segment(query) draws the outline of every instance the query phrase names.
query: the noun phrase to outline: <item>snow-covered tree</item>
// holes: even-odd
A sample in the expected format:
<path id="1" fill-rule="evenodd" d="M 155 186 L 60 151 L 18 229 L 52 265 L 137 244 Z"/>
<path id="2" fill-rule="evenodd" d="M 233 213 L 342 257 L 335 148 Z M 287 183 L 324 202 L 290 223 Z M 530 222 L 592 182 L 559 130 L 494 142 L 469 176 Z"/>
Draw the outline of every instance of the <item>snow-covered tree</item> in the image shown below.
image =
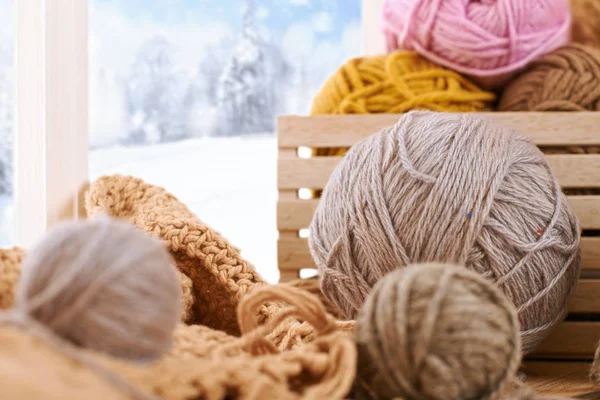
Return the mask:
<path id="1" fill-rule="evenodd" d="M 300 22 L 293 25 L 288 28 L 282 38 L 282 47 L 286 61 L 294 67 L 289 81 L 291 86 L 289 94 L 290 99 L 289 112 L 293 113 L 304 114 L 310 111 L 313 93 L 311 89 L 313 73 L 314 70 L 324 70 L 331 72 L 330 66 L 323 63 L 323 59 L 314 56 L 313 52 L 317 41 L 316 34 L 312 26 L 304 22 Z M 314 59 L 319 59 L 318 63 L 313 62 Z"/>
<path id="2" fill-rule="evenodd" d="M 13 181 L 12 177 L 13 171 L 13 94 L 12 69 L 10 62 L 9 52 L 0 48 L 0 195 L 10 195 L 12 192 Z"/>
<path id="3" fill-rule="evenodd" d="M 275 117 L 273 88 L 269 74 L 268 62 L 265 52 L 266 45 L 263 39 L 259 35 L 255 25 L 255 7 L 254 0 L 246 0 L 246 9 L 244 15 L 242 34 L 234 49 L 231 57 L 220 77 L 218 89 L 219 135 L 224 136 L 263 132 L 274 132 Z"/>
<path id="4" fill-rule="evenodd" d="M 154 143 L 178 140 L 189 136 L 185 126 L 186 112 L 184 105 L 187 88 L 185 76 L 173 65 L 171 54 L 172 49 L 167 40 L 161 37 L 157 37 L 145 44 L 137 55 L 128 78 L 125 90 L 126 103 L 129 127 L 129 131 L 125 143 Z"/>
<path id="5" fill-rule="evenodd" d="M 266 54 L 268 62 L 267 67 L 268 81 L 270 86 L 268 89 L 272 96 L 275 116 L 288 113 L 290 109 L 290 92 L 292 83 L 291 79 L 293 75 L 293 68 L 286 60 L 282 53 L 280 47 L 269 43 L 266 48 Z"/>
<path id="6" fill-rule="evenodd" d="M 218 96 L 219 80 L 223 71 L 231 57 L 234 44 L 232 38 L 228 37 L 223 39 L 218 44 L 207 46 L 204 51 L 198 69 L 198 73 L 196 82 L 200 83 L 203 91 L 208 101 L 216 101 Z"/>
<path id="7" fill-rule="evenodd" d="M 231 55 L 232 42 L 230 38 L 225 38 L 215 45 L 207 46 L 201 54 L 201 60 L 198 66 L 197 73 L 190 85 L 187 92 L 185 102 L 185 108 L 188 112 L 187 119 L 187 128 L 191 136 L 199 137 L 215 135 L 217 131 L 219 122 L 218 101 L 217 97 L 220 77 Z"/>

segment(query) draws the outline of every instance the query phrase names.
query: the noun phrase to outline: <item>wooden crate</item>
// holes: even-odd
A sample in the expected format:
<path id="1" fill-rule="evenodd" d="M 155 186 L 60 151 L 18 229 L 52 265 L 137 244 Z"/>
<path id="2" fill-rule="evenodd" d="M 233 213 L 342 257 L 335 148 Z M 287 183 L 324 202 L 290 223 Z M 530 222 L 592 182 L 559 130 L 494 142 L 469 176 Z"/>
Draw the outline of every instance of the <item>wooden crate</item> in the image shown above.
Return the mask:
<path id="1" fill-rule="evenodd" d="M 358 141 L 395 123 L 400 116 L 391 114 L 324 116 L 283 116 L 278 119 L 278 192 L 277 222 L 279 234 L 278 245 L 278 263 L 282 282 L 298 278 L 301 270 L 315 270 L 315 265 L 309 252 L 306 238 L 311 220 L 319 199 L 302 199 L 302 193 L 324 188 L 331 173 L 341 158 L 336 156 L 302 157 L 304 148 L 350 147 Z M 543 391 L 573 395 L 594 390 L 587 380 L 588 364 L 600 339 L 600 234 L 600 195 L 576 195 L 567 197 L 582 223 L 583 269 L 567 319 L 559 325 L 530 357 L 526 368 L 530 381 Z M 486 113 L 486 115 L 526 135 L 542 149 L 570 146 L 600 146 L 600 113 Z M 561 185 L 570 189 L 585 188 L 600 189 L 600 154 L 565 154 L 547 154 L 548 160 Z"/>

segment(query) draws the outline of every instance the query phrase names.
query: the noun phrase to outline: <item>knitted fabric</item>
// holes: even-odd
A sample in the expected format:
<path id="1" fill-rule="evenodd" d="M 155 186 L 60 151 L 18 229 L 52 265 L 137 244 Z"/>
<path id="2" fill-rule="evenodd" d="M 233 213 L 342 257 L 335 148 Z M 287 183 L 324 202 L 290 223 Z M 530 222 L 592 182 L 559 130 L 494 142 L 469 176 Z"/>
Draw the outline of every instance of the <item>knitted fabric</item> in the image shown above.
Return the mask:
<path id="1" fill-rule="evenodd" d="M 256 272 L 253 266 L 241 257 L 240 251 L 229 243 L 224 237 L 201 221 L 182 203 L 175 197 L 162 188 L 148 184 L 141 180 L 133 177 L 114 175 L 100 178 L 91 184 L 86 197 L 86 207 L 89 217 L 105 214 L 127 220 L 144 231 L 165 241 L 175 260 L 179 270 L 192 280 L 195 300 L 193 322 L 201 324 L 233 334 L 240 334 L 234 311 L 241 298 L 256 286 L 265 286 L 265 282 Z"/>
<path id="2" fill-rule="evenodd" d="M 341 399 L 349 392 L 355 373 L 356 354 L 351 339 L 337 328 L 336 323 L 326 312 L 316 297 L 302 290 L 282 285 L 263 289 L 246 298 L 239 311 L 239 325 L 243 336 L 237 337 L 203 326 L 179 326 L 175 333 L 176 341 L 174 350 L 159 362 L 145 366 L 130 363 L 83 350 L 91 359 L 123 378 L 142 392 L 170 400 L 205 399 L 318 399 L 322 398 Z M 0 329 L 0 346 L 3 350 L 3 362 L 0 366 L 0 381 L 5 382 L 2 394 L 12 398 L 76 399 L 123 399 L 130 398 L 95 373 L 28 333 L 12 326 L 2 325 Z M 283 315 L 260 327 L 255 316 L 260 306 L 269 301 L 292 303 L 284 314 L 312 322 L 318 335 L 313 342 L 302 346 L 296 350 L 278 351 L 274 343 L 266 339 L 268 333 L 276 331 L 286 319 Z"/>
<path id="3" fill-rule="evenodd" d="M 24 254 L 24 249 L 17 247 L 13 247 L 8 249 L 0 249 L 0 309 L 6 309 L 11 307 L 14 301 L 16 284 L 20 275 L 20 268 Z"/>

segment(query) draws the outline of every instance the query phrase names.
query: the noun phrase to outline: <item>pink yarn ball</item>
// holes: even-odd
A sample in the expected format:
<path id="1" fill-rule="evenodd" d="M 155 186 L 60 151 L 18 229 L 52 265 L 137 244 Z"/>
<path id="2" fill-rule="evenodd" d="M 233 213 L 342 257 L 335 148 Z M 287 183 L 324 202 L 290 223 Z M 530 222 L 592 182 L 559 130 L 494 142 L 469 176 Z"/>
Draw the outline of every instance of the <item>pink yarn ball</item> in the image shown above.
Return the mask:
<path id="1" fill-rule="evenodd" d="M 434 62 L 470 76 L 486 87 L 498 87 L 533 60 L 568 43 L 570 38 L 571 13 L 569 0 L 385 0 L 383 8 L 384 30 L 388 51 L 399 49 L 414 50 Z"/>

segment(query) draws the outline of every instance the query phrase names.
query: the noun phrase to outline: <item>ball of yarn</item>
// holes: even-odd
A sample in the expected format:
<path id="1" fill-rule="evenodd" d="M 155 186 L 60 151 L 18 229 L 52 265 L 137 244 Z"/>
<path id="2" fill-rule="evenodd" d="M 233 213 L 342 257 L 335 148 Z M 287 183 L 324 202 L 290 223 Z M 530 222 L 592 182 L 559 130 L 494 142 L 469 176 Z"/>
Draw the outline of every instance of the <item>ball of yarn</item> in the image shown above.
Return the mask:
<path id="1" fill-rule="evenodd" d="M 479 82 L 490 87 L 500 87 L 514 72 L 540 56 L 568 43 L 570 36 L 571 13 L 568 0 L 534 0 L 530 1 L 512 0 L 501 1 L 489 0 L 476 1 L 458 0 L 386 0 L 383 9 L 384 29 L 388 50 L 401 49 L 414 50 L 437 63 L 465 74 L 480 78 Z"/>
<path id="2" fill-rule="evenodd" d="M 313 101 L 311 114 L 355 114 L 378 113 L 400 113 L 415 109 L 425 109 L 439 111 L 479 111 L 491 108 L 496 95 L 484 91 L 458 73 L 439 66 L 413 52 L 403 52 L 399 51 L 386 56 L 380 56 L 356 58 L 350 60 L 333 74 L 325 83 Z"/>
<path id="3" fill-rule="evenodd" d="M 571 0 L 571 5 L 573 17 L 572 30 L 572 40 L 573 42 L 596 47 L 600 47 L 600 1 L 596 0 Z"/>
<path id="4" fill-rule="evenodd" d="M 148 361 L 158 358 L 170 350 L 173 340 L 173 331 L 181 316 L 181 288 L 170 255 L 162 243 L 140 231 L 128 223 L 106 218 L 82 222 L 71 221 L 62 223 L 50 231 L 39 244 L 25 256 L 15 300 L 15 310 L 34 320 L 60 337 L 78 346 L 88 348 L 115 356 L 138 361 Z"/>
<path id="5" fill-rule="evenodd" d="M 375 394 L 372 398 L 391 398 L 440 400 L 457 399 L 486 399 L 500 390 L 515 377 L 520 360 L 519 322 L 514 307 L 502 292 L 483 277 L 460 266 L 437 264 L 422 264 L 394 270 L 378 282 L 359 313 L 355 329 L 358 353 L 357 374 L 364 390 Z"/>
<path id="6" fill-rule="evenodd" d="M 326 185 L 309 229 L 309 247 L 321 276 L 321 286 L 324 294 L 350 318 L 354 318 L 372 287 L 390 270 L 413 263 L 444 262 L 463 265 L 495 282 L 514 303 L 519 313 L 524 351 L 531 351 L 565 315 L 580 268 L 580 227 L 577 219 L 542 153 L 522 135 L 477 113 L 442 113 L 413 111 L 403 115 L 396 124 L 355 144 L 337 166 Z"/>
<path id="7" fill-rule="evenodd" d="M 535 61 L 516 79 L 504 90 L 499 105 L 500 111 L 600 111 L 600 49 L 577 44 L 572 44 L 563 47 Z"/>

